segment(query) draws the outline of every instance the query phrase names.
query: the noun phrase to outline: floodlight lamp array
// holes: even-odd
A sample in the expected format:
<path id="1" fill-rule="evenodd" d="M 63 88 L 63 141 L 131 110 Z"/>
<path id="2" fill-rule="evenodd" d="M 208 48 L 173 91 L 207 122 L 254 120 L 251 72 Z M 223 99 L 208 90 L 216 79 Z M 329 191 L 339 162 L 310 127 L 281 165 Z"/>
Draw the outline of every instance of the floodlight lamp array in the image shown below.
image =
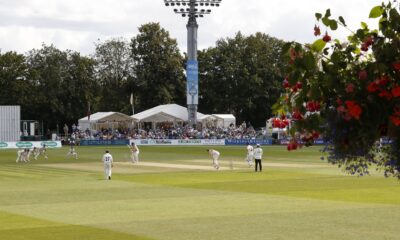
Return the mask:
<path id="1" fill-rule="evenodd" d="M 223 0 L 164 0 L 165 4 L 165 6 L 170 7 L 176 7 L 172 10 L 176 13 L 179 14 L 183 17 L 204 17 L 205 14 L 210 14 L 211 12 L 211 8 L 215 7 L 219 7 L 222 1 Z"/>

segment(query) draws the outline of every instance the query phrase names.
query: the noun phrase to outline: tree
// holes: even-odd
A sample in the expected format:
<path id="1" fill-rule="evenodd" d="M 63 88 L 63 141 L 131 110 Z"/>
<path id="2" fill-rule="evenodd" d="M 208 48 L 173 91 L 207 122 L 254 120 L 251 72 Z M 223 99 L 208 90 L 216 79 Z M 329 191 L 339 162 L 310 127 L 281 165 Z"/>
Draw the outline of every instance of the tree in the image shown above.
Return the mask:
<path id="1" fill-rule="evenodd" d="M 379 18 L 379 30 L 370 30 L 364 22 L 361 28 L 351 34 L 348 42 L 342 42 L 337 39 L 333 40 L 328 31 L 312 44 L 303 46 L 297 43 L 288 44 L 285 48 L 286 56 L 289 63 L 287 70 L 287 76 L 283 84 L 287 94 L 276 104 L 276 110 L 281 113 L 290 112 L 294 120 L 292 132 L 294 139 L 291 146 L 296 145 L 301 141 L 309 145 L 321 133 L 327 144 L 326 149 L 329 153 L 328 161 L 343 167 L 349 173 L 362 175 L 369 173 L 369 167 L 375 166 L 379 169 L 383 169 L 385 176 L 391 175 L 400 178 L 400 37 L 399 33 L 400 15 L 397 9 L 398 4 L 390 2 L 373 8 L 370 13 L 370 18 Z M 347 27 L 344 18 L 340 17 L 336 20 L 331 18 L 330 9 L 324 15 L 316 13 L 316 20 L 332 31 L 336 30 L 340 26 Z M 380 147 L 376 144 L 381 138 L 388 143 Z M 320 35 L 320 28 L 317 24 L 314 29 L 316 37 Z"/>
<path id="2" fill-rule="evenodd" d="M 55 127 L 65 123 L 70 124 L 74 123 L 78 119 L 86 115 L 87 107 L 87 102 L 93 99 L 98 89 L 94 77 L 94 61 L 86 57 L 81 57 L 79 53 L 68 51 L 62 51 L 52 46 L 43 45 L 41 49 L 35 49 L 29 52 L 27 56 L 27 64 L 29 68 L 29 74 L 28 79 L 34 83 L 34 88 L 32 94 L 37 101 L 36 110 L 32 118 L 36 120 L 44 120 L 47 128 L 55 129 Z"/>
<path id="3" fill-rule="evenodd" d="M 62 88 L 64 89 L 63 100 L 67 107 L 64 117 L 70 124 L 87 115 L 87 106 L 89 103 L 93 106 L 98 106 L 98 93 L 100 90 L 100 86 L 96 80 L 95 75 L 95 68 L 96 64 L 93 58 L 82 56 L 77 52 L 72 52 L 68 51 L 68 81 L 63 82 Z M 97 110 L 97 109 L 91 106 L 93 112 Z"/>
<path id="4" fill-rule="evenodd" d="M 25 56 L 14 52 L 7 52 L 3 54 L 0 53 L 0 105 L 15 105 L 32 106 L 31 102 L 35 102 L 36 99 L 33 98 L 32 90 L 34 90 L 32 84 L 27 77 L 29 74 L 29 70 L 26 64 Z M 23 109 L 23 116 L 29 116 L 28 109 Z"/>
<path id="5" fill-rule="evenodd" d="M 97 43 L 94 58 L 96 62 L 96 77 L 101 87 L 101 93 L 99 96 L 99 105 L 97 109 L 105 111 L 117 111 L 129 114 L 130 112 L 129 101 L 128 101 L 130 94 L 130 87 L 133 81 L 133 62 L 130 56 L 131 51 L 128 42 L 122 39 L 112 39 L 102 43 Z"/>
<path id="6" fill-rule="evenodd" d="M 200 66 L 200 90 L 201 102 L 199 107 L 200 111 L 211 112 L 215 113 L 222 112 L 226 112 L 234 114 L 239 121 L 251 121 L 256 126 L 265 126 L 265 118 L 272 115 L 271 107 L 282 91 L 280 88 L 281 71 L 284 65 L 281 59 L 281 49 L 284 43 L 283 41 L 277 39 L 261 33 L 258 33 L 245 37 L 239 31 L 234 38 L 221 39 L 217 43 L 215 48 L 210 48 L 200 52 L 199 56 Z"/>
<path id="7" fill-rule="evenodd" d="M 183 70 L 183 58 L 178 49 L 176 40 L 170 38 L 169 34 L 166 30 L 162 29 L 158 23 L 149 23 L 139 27 L 139 34 L 131 39 L 131 56 L 133 60 L 134 83 L 131 89 L 135 96 L 137 108 L 144 110 L 161 104 L 172 103 L 184 104 L 185 98 L 185 84 Z"/>

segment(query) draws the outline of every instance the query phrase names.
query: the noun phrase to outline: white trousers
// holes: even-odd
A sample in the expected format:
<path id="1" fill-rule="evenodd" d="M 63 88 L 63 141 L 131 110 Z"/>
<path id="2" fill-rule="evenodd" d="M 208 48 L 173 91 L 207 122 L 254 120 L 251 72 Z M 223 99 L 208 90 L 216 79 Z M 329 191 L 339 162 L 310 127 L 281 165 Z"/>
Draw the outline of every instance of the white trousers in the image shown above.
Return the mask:
<path id="1" fill-rule="evenodd" d="M 254 155 L 252 154 L 248 154 L 246 158 L 246 162 L 247 161 L 249 166 L 252 166 L 253 164 Z"/>
<path id="2" fill-rule="evenodd" d="M 134 163 L 138 163 L 139 161 L 139 151 L 135 152 L 134 151 L 131 155 L 131 161 Z"/>
<path id="3" fill-rule="evenodd" d="M 104 166 L 104 173 L 106 181 L 109 177 L 111 177 L 112 173 L 112 170 L 111 163 L 105 163 Z"/>
<path id="4" fill-rule="evenodd" d="M 215 169 L 219 169 L 219 163 L 218 159 L 219 157 L 219 153 L 218 155 L 214 155 L 213 158 L 213 166 Z"/>
<path id="5" fill-rule="evenodd" d="M 17 150 L 17 158 L 16 160 L 17 164 L 19 162 L 27 162 L 27 155 L 23 150 L 19 150 L 18 152 Z"/>
<path id="6" fill-rule="evenodd" d="M 79 159 L 78 158 L 77 152 L 73 151 L 69 151 L 67 154 L 67 158 L 68 157 L 72 155 L 75 159 Z"/>

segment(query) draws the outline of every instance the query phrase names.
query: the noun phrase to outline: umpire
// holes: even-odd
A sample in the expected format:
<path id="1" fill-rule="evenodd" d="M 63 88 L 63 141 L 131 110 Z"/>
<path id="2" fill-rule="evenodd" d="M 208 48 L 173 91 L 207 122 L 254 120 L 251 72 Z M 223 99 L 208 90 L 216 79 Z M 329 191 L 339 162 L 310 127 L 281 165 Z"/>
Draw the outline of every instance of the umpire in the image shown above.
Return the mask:
<path id="1" fill-rule="evenodd" d="M 259 170 L 261 173 L 262 169 L 262 165 L 261 161 L 262 159 L 263 151 L 260 147 L 260 144 L 257 144 L 255 149 L 254 150 L 255 167 L 255 172 L 259 171 L 258 170 L 258 166 L 259 166 Z"/>

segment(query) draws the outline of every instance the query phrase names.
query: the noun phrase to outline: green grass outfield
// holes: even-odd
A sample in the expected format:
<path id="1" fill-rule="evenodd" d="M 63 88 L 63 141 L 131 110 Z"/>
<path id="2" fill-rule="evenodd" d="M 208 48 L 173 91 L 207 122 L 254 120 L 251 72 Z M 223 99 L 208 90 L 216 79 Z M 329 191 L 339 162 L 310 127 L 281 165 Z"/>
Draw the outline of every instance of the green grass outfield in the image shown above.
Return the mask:
<path id="1" fill-rule="evenodd" d="M 41 159 L 25 164 L 15 162 L 17 150 L 0 150 L 0 240 L 95 240 L 162 239 L 181 240 L 204 239 L 243 239 L 348 240 L 395 240 L 400 239 L 399 229 L 400 215 L 400 182 L 392 178 L 383 178 L 381 173 L 374 173 L 370 176 L 362 177 L 348 176 L 336 167 L 320 160 L 321 153 L 315 147 L 289 152 L 283 147 L 264 147 L 263 173 L 256 173 L 245 164 L 245 147 L 214 147 L 222 153 L 220 171 L 213 170 L 206 151 L 207 147 L 141 147 L 140 162 L 137 166 L 129 163 L 129 148 L 123 146 L 109 148 L 116 161 L 111 182 L 104 180 L 101 157 L 106 147 L 77 147 L 79 160 L 65 158 L 68 148 L 48 150 L 49 160 Z"/>

